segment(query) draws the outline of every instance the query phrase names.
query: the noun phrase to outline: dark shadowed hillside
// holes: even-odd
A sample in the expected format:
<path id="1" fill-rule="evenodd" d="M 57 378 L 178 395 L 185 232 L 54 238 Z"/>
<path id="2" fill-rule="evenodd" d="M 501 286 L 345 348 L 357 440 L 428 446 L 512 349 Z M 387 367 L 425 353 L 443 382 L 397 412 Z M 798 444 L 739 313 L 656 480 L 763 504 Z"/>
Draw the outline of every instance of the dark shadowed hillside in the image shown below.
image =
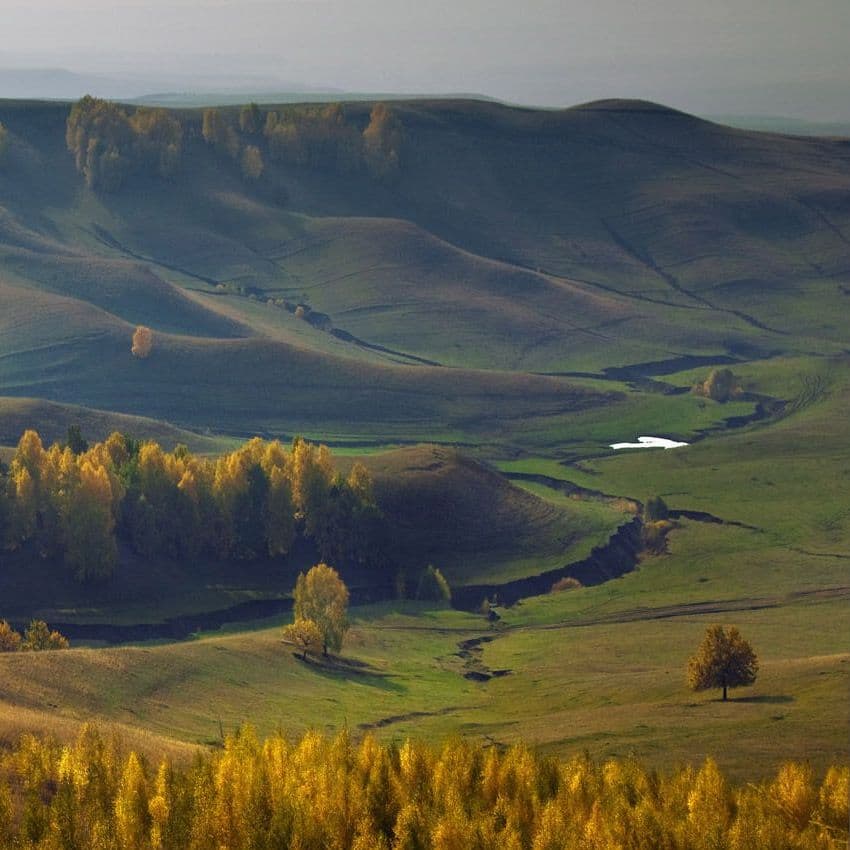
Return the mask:
<path id="1" fill-rule="evenodd" d="M 433 562 L 455 582 L 461 585 L 482 574 L 498 577 L 499 569 L 529 563 L 561 566 L 576 556 L 573 548 L 583 541 L 603 539 L 628 518 L 612 509 L 600 510 L 576 502 L 568 507 L 557 507 L 513 485 L 493 469 L 454 450 L 435 446 L 420 446 L 383 453 L 365 460 L 375 479 L 375 494 L 392 532 L 392 550 L 397 562 L 415 570 Z"/>

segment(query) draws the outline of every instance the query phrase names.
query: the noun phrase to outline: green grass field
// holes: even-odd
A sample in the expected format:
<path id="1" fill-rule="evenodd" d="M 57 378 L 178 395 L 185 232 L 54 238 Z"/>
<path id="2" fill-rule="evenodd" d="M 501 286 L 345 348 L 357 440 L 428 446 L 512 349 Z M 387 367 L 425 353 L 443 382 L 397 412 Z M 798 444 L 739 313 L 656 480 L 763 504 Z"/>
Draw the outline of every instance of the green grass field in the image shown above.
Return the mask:
<path id="1" fill-rule="evenodd" d="M 848 663 L 847 527 L 830 519 L 827 542 L 821 516 L 847 502 L 844 477 L 831 477 L 831 486 L 814 486 L 825 477 L 821 454 L 801 450 L 825 421 L 840 423 L 845 396 L 836 388 L 831 395 L 782 421 L 743 434 L 713 437 L 677 453 L 635 453 L 581 463 L 587 477 L 605 492 L 662 492 L 672 508 L 697 508 L 757 528 L 683 520 L 668 538 L 669 553 L 646 558 L 636 571 L 601 585 L 533 598 L 504 610 L 495 629 L 480 616 L 393 602 L 352 611 L 353 623 L 342 660 L 327 667 L 299 662 L 280 640 L 279 620 L 175 644 L 0 657 L 4 675 L 4 725 L 19 729 L 15 707 L 26 708 L 30 724 L 57 728 L 91 716 L 157 736 L 205 745 L 247 719 L 266 732 L 280 727 L 295 733 L 307 727 L 369 729 L 389 741 L 413 735 L 439 739 L 458 732 L 504 744 L 521 739 L 558 754 L 586 751 L 597 757 L 634 755 L 659 767 L 713 756 L 733 776 L 743 779 L 765 776 L 789 757 L 809 761 L 819 770 L 842 757 L 845 745 Z M 706 626 L 716 622 L 736 624 L 755 647 L 762 665 L 755 686 L 733 692 L 725 705 L 717 693 L 694 694 L 685 687 L 685 667 Z M 743 482 L 765 468 L 772 468 L 771 499 L 742 501 Z M 832 463 L 846 461 L 845 425 L 835 431 Z M 511 671 L 483 683 L 463 678 L 469 670 Z M 556 461 L 541 459 L 523 465 L 553 477 Z M 490 640 L 462 658 L 460 642 L 482 637 Z M 559 505 L 566 497 L 537 485 L 530 489 Z M 807 509 L 797 518 L 790 507 L 807 492 Z M 751 446 L 751 460 L 741 463 L 738 442 Z M 777 475 L 780 451 L 789 469 Z M 581 470 L 558 465 L 567 478 Z"/>
<path id="2" fill-rule="evenodd" d="M 189 126 L 184 167 L 170 182 L 136 178 L 112 196 L 85 189 L 64 144 L 67 105 L 0 102 L 0 119 L 11 135 L 9 166 L 0 171 L 0 441 L 4 461 L 25 427 L 60 441 L 72 423 L 94 440 L 115 429 L 212 454 L 256 434 L 287 439 L 299 433 L 367 462 L 394 530 L 395 556 L 412 574 L 434 562 L 456 587 L 532 576 L 584 557 L 628 518 L 634 501 L 660 494 L 672 509 L 710 514 L 722 523 L 682 519 L 667 538 L 668 552 L 607 583 L 522 600 L 492 625 L 481 616 L 405 602 L 355 608 L 342 659 L 305 665 L 280 640 L 283 619 L 238 624 L 182 642 L 0 656 L 0 739 L 40 729 L 67 738 L 90 717 L 111 724 L 144 749 L 184 757 L 248 720 L 262 731 L 341 727 L 392 739 L 470 735 L 501 745 L 522 739 L 551 752 L 638 756 L 659 767 L 714 756 L 735 778 L 763 777 L 788 757 L 809 760 L 818 770 L 846 755 L 850 527 L 850 367 L 846 321 L 850 259 L 850 171 L 844 142 L 735 131 L 647 103 L 608 101 L 564 111 L 519 110 L 489 103 L 420 101 L 396 104 L 407 134 L 405 166 L 396 184 L 268 161 L 268 184 L 249 184 L 199 140 L 199 111 L 180 112 Z M 153 623 L 250 599 L 286 595 L 301 564 L 206 565 L 130 562 L 114 584 L 94 590 L 51 578 L 56 565 L 3 551 L 0 618 L 42 615 L 59 622 Z M 757 683 L 726 702 L 685 689 L 684 668 L 706 625 L 738 624 L 762 661 Z M 722 405 L 687 392 L 713 366 L 730 363 L 747 395 Z M 692 445 L 672 451 L 612 452 L 608 444 L 643 435 L 673 436 Z M 153 328 L 154 352 L 144 361 L 130 355 L 131 334 L 138 323 Z M 730 428 L 760 403 L 770 402 L 771 416 Z M 367 121 L 368 103 L 345 106 L 353 121 Z"/>

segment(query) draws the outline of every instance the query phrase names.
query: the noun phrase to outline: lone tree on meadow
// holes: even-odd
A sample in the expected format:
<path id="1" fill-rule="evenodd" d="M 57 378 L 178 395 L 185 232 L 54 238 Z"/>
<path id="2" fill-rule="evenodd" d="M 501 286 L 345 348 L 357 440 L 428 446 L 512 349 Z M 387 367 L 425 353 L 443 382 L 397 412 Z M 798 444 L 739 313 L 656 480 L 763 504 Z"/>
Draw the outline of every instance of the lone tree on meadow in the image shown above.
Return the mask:
<path id="1" fill-rule="evenodd" d="M 714 625 L 708 628 L 696 655 L 690 659 L 688 667 L 688 684 L 693 690 L 698 691 L 714 688 L 723 688 L 723 701 L 727 701 L 727 688 L 751 685 L 755 681 L 758 670 L 758 660 L 751 646 L 741 635 L 737 627 L 731 626 L 726 629 L 720 625 Z"/>
<path id="2" fill-rule="evenodd" d="M 742 395 L 742 388 L 738 379 L 729 368 L 713 369 L 707 379 L 694 385 L 693 390 L 694 394 L 711 399 L 720 403 L 725 403 Z"/>
<path id="3" fill-rule="evenodd" d="M 299 573 L 294 594 L 294 611 L 296 623 L 300 621 L 312 621 L 318 629 L 321 636 L 322 653 L 326 656 L 329 649 L 337 652 L 341 651 L 344 635 L 348 628 L 347 611 L 349 596 L 348 590 L 336 570 L 321 562 L 309 570 L 307 574 Z"/>
<path id="4" fill-rule="evenodd" d="M 152 350 L 153 342 L 153 335 L 151 329 L 145 326 L 138 326 L 133 334 L 131 352 L 136 357 L 143 359 L 148 358 Z"/>

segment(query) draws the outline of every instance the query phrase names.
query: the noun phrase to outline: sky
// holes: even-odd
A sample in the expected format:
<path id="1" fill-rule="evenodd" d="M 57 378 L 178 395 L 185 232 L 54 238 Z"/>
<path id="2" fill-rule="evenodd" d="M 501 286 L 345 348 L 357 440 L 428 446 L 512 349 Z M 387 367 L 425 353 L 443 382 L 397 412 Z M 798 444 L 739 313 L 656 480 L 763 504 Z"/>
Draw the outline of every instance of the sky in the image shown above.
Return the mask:
<path id="1" fill-rule="evenodd" d="M 271 90 L 290 87 L 400 93 L 475 93 L 529 105 L 564 106 L 605 97 L 643 97 L 700 114 L 781 115 L 822 121 L 850 119 L 850 61 L 846 43 L 850 27 L 850 0 L 511 0 L 120 0 L 3 0 L 0 69 L 65 69 L 82 75 L 96 73 L 116 87 L 171 91 L 237 88 Z M 0 96 L 17 96 L 22 75 L 0 74 Z"/>

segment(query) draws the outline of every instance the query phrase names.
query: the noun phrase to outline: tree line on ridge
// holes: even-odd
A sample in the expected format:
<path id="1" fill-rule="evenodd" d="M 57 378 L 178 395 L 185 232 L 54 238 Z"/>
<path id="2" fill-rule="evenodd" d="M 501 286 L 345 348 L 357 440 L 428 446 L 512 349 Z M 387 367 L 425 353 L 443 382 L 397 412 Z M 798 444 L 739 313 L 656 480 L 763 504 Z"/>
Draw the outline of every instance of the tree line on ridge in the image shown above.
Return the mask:
<path id="1" fill-rule="evenodd" d="M 180 170 L 189 139 L 201 138 L 221 157 L 235 162 L 246 181 L 259 181 L 266 170 L 266 160 L 337 173 L 363 172 L 380 181 L 394 181 L 401 173 L 405 132 L 397 112 L 382 102 L 374 105 L 365 128 L 348 115 L 341 103 L 322 106 L 297 105 L 275 110 L 263 110 L 255 104 L 245 105 L 237 115 L 231 110 L 214 108 L 204 110 L 200 121 L 167 109 L 142 107 L 134 108 L 86 95 L 72 107 L 66 123 L 66 144 L 89 188 L 104 192 L 117 192 L 132 175 L 170 179 Z M 8 134 L 0 124 L 0 160 L 5 152 Z"/>

